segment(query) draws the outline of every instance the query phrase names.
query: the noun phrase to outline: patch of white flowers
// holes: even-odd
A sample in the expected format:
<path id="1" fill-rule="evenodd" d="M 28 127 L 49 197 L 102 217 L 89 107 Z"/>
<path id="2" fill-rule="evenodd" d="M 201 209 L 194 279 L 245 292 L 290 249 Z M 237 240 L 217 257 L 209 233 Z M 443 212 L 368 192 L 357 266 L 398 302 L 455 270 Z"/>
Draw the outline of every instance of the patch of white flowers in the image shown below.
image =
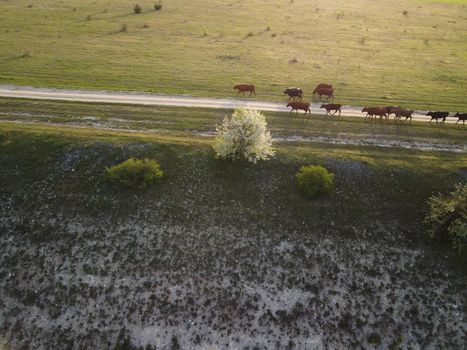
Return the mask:
<path id="1" fill-rule="evenodd" d="M 244 158 L 251 162 L 255 163 L 259 160 L 267 160 L 269 157 L 274 156 L 275 152 L 272 146 L 272 139 L 269 131 L 267 131 L 267 123 L 263 114 L 255 110 L 240 109 L 236 109 L 230 118 L 225 117 L 222 123 L 216 126 L 217 135 L 213 147 L 218 158 L 232 158 L 230 159 Z"/>

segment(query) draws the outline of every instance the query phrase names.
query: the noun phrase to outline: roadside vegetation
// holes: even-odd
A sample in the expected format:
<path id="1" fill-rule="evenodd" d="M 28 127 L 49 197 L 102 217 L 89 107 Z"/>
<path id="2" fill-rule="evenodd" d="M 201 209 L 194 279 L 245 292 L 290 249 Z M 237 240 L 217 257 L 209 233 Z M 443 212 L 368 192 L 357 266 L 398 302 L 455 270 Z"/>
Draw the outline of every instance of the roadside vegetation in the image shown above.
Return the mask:
<path id="1" fill-rule="evenodd" d="M 256 164 L 258 160 L 267 160 L 275 154 L 270 133 L 267 128 L 267 124 L 265 116 L 257 110 L 236 109 L 230 117 L 225 117 L 222 123 L 216 126 L 216 137 L 213 146 L 217 158 L 236 160 L 234 159 L 246 160 Z"/>
<path id="2" fill-rule="evenodd" d="M 296 183 L 297 187 L 302 194 L 306 197 L 310 199 L 320 195 L 328 194 L 332 191 L 333 187 L 334 174 L 330 173 L 327 169 L 321 166 L 316 166 L 311 165 L 307 166 L 302 166 L 299 170 L 295 176 Z"/>
<path id="3" fill-rule="evenodd" d="M 258 99 L 282 100 L 284 87 L 298 86 L 304 89 L 306 99 L 310 99 L 312 90 L 319 82 L 332 83 L 336 90 L 336 102 L 355 105 L 399 105 L 408 109 L 467 111 L 465 95 L 467 60 L 467 42 L 465 38 L 467 9 L 465 1 L 369 0 L 339 2 L 322 0 L 298 1 L 283 0 L 272 2 L 254 0 L 241 3 L 219 0 L 178 0 L 165 3 L 162 10 L 156 11 L 152 1 L 137 1 L 142 11 L 137 15 L 132 14 L 136 1 L 76 0 L 35 4 L 30 0 L 1 1 L 0 42 L 0 83 L 54 87 L 146 91 L 171 94 L 185 93 L 200 96 L 234 96 L 233 85 L 241 83 L 256 84 Z M 48 74 L 43 74 L 45 66 Z"/>
<path id="4" fill-rule="evenodd" d="M 429 202 L 429 211 L 425 218 L 425 222 L 428 226 L 430 236 L 439 240 L 450 241 L 453 247 L 461 253 L 467 248 L 467 183 L 462 184 L 458 184 L 452 192 L 447 195 L 440 194 L 430 197 Z"/>

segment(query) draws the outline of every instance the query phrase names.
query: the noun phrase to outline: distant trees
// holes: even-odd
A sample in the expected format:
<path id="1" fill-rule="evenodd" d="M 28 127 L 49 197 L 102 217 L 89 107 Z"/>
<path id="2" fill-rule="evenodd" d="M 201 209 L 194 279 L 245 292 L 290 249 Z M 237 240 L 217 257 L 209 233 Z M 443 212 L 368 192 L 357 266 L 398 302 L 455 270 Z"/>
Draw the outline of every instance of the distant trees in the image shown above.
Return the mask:
<path id="1" fill-rule="evenodd" d="M 136 4 L 133 9 L 134 14 L 141 14 L 142 10 L 142 7 L 138 4 Z M 162 3 L 160 2 L 154 4 L 154 10 L 156 11 L 160 11 L 162 8 Z"/>
<path id="2" fill-rule="evenodd" d="M 140 14 L 142 10 L 141 6 L 138 4 L 136 4 L 133 9 L 134 14 Z"/>

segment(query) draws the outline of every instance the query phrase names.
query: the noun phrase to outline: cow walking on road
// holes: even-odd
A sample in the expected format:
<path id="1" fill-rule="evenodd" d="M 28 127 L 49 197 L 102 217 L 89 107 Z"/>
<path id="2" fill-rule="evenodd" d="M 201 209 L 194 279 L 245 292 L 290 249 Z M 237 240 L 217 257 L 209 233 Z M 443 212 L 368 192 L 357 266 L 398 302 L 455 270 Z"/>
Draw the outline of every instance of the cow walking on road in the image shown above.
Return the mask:
<path id="1" fill-rule="evenodd" d="M 459 119 L 457 120 L 456 124 L 460 122 L 458 121 L 462 121 L 463 125 L 465 125 L 465 121 L 467 120 L 467 113 L 457 113 L 453 116 Z"/>
<path id="2" fill-rule="evenodd" d="M 299 109 L 300 110 L 304 110 L 305 111 L 305 115 L 308 111 L 311 115 L 310 103 L 301 102 L 295 101 L 297 102 L 289 102 L 287 105 L 287 107 L 291 107 L 290 113 L 292 113 L 292 111 L 296 110 L 298 114 Z"/>
<path id="3" fill-rule="evenodd" d="M 438 119 L 441 119 L 441 123 L 443 123 L 445 122 L 447 117 L 449 116 L 449 112 L 431 112 L 431 111 L 426 114 L 426 115 L 431 117 L 430 122 L 431 123 L 433 119 L 437 121 L 435 122 L 438 123 Z"/>
<path id="4" fill-rule="evenodd" d="M 401 109 L 401 107 L 399 106 L 387 106 L 385 107 L 388 115 L 388 118 L 391 114 L 395 114 L 395 111 L 399 109 Z"/>
<path id="5" fill-rule="evenodd" d="M 405 117 L 405 120 L 410 119 L 411 122 L 412 120 L 412 116 L 414 112 L 413 110 L 408 110 L 400 108 L 398 109 L 397 109 L 393 112 L 395 115 L 395 119 L 400 120 L 401 117 Z"/>
<path id="6" fill-rule="evenodd" d="M 368 114 L 364 117 L 367 118 L 372 118 L 378 116 L 379 116 L 381 120 L 384 116 L 387 120 L 388 116 L 387 113 L 387 109 L 384 107 L 364 107 L 362 110 L 363 114 L 365 112 Z"/>
<path id="7" fill-rule="evenodd" d="M 334 115 L 338 112 L 339 112 L 339 116 L 341 115 L 341 111 L 342 105 L 340 104 L 322 104 L 320 108 L 322 108 L 326 109 L 326 115 L 330 114 L 331 111 L 333 111 L 335 112 L 331 114 Z"/>

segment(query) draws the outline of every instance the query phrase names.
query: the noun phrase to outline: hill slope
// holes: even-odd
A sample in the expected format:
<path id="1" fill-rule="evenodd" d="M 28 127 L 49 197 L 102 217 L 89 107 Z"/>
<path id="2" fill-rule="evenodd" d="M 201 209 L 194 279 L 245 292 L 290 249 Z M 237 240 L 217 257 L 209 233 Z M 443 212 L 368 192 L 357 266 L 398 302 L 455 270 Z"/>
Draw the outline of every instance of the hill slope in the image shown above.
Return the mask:
<path id="1" fill-rule="evenodd" d="M 460 154 L 407 151 L 402 156 L 398 149 L 340 146 L 329 149 L 326 145 L 278 144 L 278 157 L 256 166 L 214 160 L 207 138 L 157 134 L 0 123 L 0 247 L 2 254 L 0 261 L 0 336 L 15 348 L 115 348 L 116 343 L 125 348 L 168 349 L 205 348 L 296 349 L 402 347 L 464 348 L 466 344 L 463 335 L 463 304 L 465 300 L 466 262 L 448 248 L 426 242 L 421 224 L 426 198 L 433 193 L 450 190 L 455 182 L 465 181 L 465 159 Z M 145 192 L 120 189 L 103 182 L 102 169 L 131 156 L 159 158 L 167 176 L 158 187 Z M 295 190 L 292 177 L 301 164 L 325 164 L 336 176 L 336 190 L 331 196 L 312 201 L 304 200 Z"/>

